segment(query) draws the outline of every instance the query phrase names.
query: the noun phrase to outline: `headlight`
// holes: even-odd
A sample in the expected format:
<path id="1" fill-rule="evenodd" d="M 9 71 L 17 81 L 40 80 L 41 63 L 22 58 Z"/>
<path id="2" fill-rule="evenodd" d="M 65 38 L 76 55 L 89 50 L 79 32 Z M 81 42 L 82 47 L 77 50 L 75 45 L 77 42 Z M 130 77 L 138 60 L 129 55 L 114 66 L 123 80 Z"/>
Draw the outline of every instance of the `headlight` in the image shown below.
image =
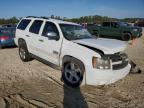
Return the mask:
<path id="1" fill-rule="evenodd" d="M 133 29 L 133 31 L 137 32 L 139 30 L 137 29 Z"/>
<path id="2" fill-rule="evenodd" d="M 93 57 L 92 60 L 93 68 L 102 69 L 110 69 L 110 59 L 108 58 L 101 58 Z"/>

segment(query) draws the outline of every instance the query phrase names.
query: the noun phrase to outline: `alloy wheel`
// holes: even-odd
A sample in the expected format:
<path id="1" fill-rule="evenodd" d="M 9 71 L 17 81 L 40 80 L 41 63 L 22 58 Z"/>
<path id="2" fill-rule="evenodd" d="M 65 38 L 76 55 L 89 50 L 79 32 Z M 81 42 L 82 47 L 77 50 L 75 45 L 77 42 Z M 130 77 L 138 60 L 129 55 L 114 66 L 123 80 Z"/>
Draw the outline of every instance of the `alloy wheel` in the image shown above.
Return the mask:
<path id="1" fill-rule="evenodd" d="M 73 84 L 78 83 L 81 79 L 82 75 L 81 74 L 81 70 L 79 66 L 77 64 L 73 63 L 67 63 L 65 66 L 64 70 L 65 74 L 65 76 L 66 80 L 67 80 L 71 83 Z"/>
<path id="2" fill-rule="evenodd" d="M 26 57 L 26 53 L 25 49 L 21 48 L 20 49 L 20 57 L 23 59 L 27 58 Z"/>

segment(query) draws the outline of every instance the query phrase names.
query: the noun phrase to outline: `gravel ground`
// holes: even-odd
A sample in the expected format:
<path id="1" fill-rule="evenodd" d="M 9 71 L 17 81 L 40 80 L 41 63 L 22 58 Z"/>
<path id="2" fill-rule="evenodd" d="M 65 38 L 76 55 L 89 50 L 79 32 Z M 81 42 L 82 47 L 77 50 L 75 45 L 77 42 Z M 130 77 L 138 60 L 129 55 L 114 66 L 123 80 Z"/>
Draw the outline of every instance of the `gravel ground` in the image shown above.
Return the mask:
<path id="1" fill-rule="evenodd" d="M 141 68 L 142 72 L 141 74 L 130 74 L 123 79 L 115 83 L 110 85 L 100 86 L 85 86 L 75 89 L 70 88 L 63 84 L 60 80 L 61 72 L 50 67 L 36 60 L 30 62 L 24 63 L 20 60 L 18 53 L 18 48 L 10 48 L 0 49 L 0 104 L 0 108 L 144 108 L 144 51 L 144 36 L 135 41 L 135 45 L 129 45 L 125 52 L 128 53 L 130 59 L 134 61 L 137 65 L 137 66 Z"/>

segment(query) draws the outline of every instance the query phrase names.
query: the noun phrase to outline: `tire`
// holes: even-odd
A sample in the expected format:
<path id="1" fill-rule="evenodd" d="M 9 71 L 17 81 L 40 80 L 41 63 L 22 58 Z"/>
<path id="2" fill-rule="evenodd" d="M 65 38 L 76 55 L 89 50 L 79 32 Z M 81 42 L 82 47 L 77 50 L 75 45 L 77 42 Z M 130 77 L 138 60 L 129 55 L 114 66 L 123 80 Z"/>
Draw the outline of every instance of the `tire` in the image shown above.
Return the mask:
<path id="1" fill-rule="evenodd" d="M 124 33 L 123 37 L 122 35 L 122 40 L 124 41 L 128 41 L 132 39 L 132 37 L 130 33 Z"/>
<path id="2" fill-rule="evenodd" d="M 27 49 L 26 45 L 22 44 L 20 45 L 19 46 L 19 55 L 21 59 L 23 62 L 27 62 L 32 60 L 30 54 Z"/>
<path id="3" fill-rule="evenodd" d="M 98 31 L 93 31 L 92 35 L 96 36 L 95 37 L 95 38 L 99 38 L 99 34 Z"/>
<path id="4" fill-rule="evenodd" d="M 79 87 L 83 79 L 83 75 L 85 70 L 84 67 L 83 63 L 80 61 L 74 58 L 70 58 L 66 61 L 65 62 L 64 64 L 63 62 L 62 74 L 62 78 L 65 84 L 73 88 Z"/>

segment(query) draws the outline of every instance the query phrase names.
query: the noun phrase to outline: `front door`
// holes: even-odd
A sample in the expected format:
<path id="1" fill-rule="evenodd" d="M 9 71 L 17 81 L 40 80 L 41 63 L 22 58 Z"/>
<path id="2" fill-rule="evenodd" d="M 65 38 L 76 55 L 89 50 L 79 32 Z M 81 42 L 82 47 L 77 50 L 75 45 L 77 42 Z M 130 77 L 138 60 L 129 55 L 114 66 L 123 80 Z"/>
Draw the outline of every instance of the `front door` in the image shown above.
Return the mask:
<path id="1" fill-rule="evenodd" d="M 44 26 L 44 28 L 41 33 L 41 37 L 40 35 L 38 41 L 39 50 L 38 48 L 40 57 L 54 64 L 59 65 L 59 59 L 61 46 L 62 42 L 62 38 L 60 38 L 60 34 L 58 30 L 56 25 L 54 23 L 50 22 L 47 21 L 43 26 Z M 48 35 L 47 34 L 51 32 L 56 33 L 57 37 L 57 39 L 49 39 Z"/>

